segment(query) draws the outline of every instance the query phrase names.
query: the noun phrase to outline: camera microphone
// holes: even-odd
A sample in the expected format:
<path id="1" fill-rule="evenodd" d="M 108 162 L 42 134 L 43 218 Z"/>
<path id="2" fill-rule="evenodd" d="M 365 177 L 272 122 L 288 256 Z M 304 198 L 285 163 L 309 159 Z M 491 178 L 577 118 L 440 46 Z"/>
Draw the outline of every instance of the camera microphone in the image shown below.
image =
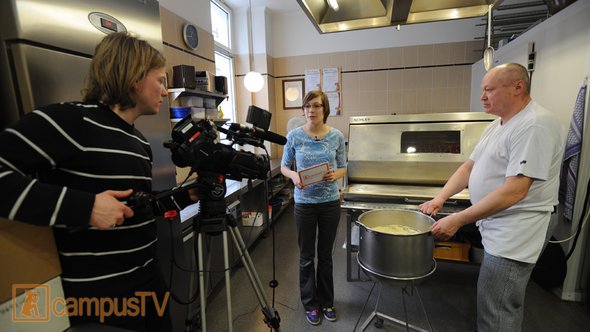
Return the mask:
<path id="1" fill-rule="evenodd" d="M 244 132 L 251 133 L 254 137 L 269 141 L 281 145 L 285 145 L 287 142 L 287 138 L 271 131 L 267 131 L 260 128 L 254 126 L 250 127 L 243 125 L 239 123 L 230 123 L 229 130 L 237 132 Z"/>

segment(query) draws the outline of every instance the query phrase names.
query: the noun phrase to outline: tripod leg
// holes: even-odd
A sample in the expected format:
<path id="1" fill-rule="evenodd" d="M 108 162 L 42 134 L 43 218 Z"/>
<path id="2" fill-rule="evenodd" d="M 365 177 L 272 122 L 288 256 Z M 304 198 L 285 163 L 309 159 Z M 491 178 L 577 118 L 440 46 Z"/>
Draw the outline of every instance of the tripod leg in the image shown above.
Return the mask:
<path id="1" fill-rule="evenodd" d="M 199 279 L 200 310 L 201 314 L 201 332 L 207 332 L 206 313 L 206 304 L 205 275 L 203 255 L 203 248 L 202 241 L 203 233 L 198 233 L 197 239 L 198 247 L 198 257 Z M 229 266 L 228 243 L 227 231 L 224 230 L 222 233 L 224 257 L 226 296 L 228 327 L 228 332 L 233 332 L 233 324 L 232 320 L 233 318 L 231 302 L 231 294 L 230 271 Z"/>
<path id="2" fill-rule="evenodd" d="M 260 280 L 253 263 L 244 243 L 240 233 L 236 226 L 231 226 L 229 229 L 245 269 L 249 277 L 249 279 L 256 294 L 264 315 L 265 315 L 265 322 L 276 330 L 279 328 L 279 323 L 280 319 L 275 313 L 275 309 L 270 307 Z"/>
<path id="3" fill-rule="evenodd" d="M 227 311 L 228 327 L 229 332 L 233 332 L 232 312 L 231 297 L 231 285 L 229 264 L 228 249 L 228 241 L 227 232 L 225 229 L 222 234 L 223 239 L 224 257 L 225 278 L 226 294 Z"/>
<path id="4" fill-rule="evenodd" d="M 200 320 L 201 318 L 201 331 L 206 332 L 206 298 L 204 282 L 204 275 L 203 258 L 202 233 L 197 234 L 198 250 L 198 259 L 199 281 L 200 308 L 201 315 Z"/>

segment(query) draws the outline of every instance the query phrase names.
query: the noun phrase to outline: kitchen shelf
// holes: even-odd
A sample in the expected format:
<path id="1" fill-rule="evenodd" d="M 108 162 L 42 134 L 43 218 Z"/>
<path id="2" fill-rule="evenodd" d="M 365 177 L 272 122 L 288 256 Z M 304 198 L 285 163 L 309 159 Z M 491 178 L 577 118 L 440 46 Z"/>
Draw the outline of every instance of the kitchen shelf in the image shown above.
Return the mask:
<path id="1" fill-rule="evenodd" d="M 267 188 L 267 197 L 270 206 L 272 200 L 278 198 L 279 194 L 286 188 L 291 188 L 291 182 L 289 178 L 284 176 L 280 171 L 280 160 L 271 160 L 271 167 L 270 178 L 267 183 Z M 279 219 L 279 217 L 291 203 L 293 199 L 291 195 L 287 199 L 280 197 L 282 202 L 281 207 L 278 212 L 273 212 L 272 216 L 272 220 L 269 220 L 271 223 Z"/>
<path id="2" fill-rule="evenodd" d="M 283 213 L 289 206 L 292 203 L 293 199 L 291 198 L 286 202 L 282 202 L 285 204 L 282 204 L 280 210 L 276 213 L 273 212 L 272 219 L 271 223 L 273 223 L 279 219 L 279 218 Z"/>
<path id="3" fill-rule="evenodd" d="M 228 95 L 212 92 L 202 90 L 182 88 L 172 88 L 168 89 L 168 93 L 171 100 L 175 100 L 181 97 L 188 97 L 192 96 L 205 97 L 213 97 L 216 101 L 216 107 L 225 99 L 229 96 Z"/>

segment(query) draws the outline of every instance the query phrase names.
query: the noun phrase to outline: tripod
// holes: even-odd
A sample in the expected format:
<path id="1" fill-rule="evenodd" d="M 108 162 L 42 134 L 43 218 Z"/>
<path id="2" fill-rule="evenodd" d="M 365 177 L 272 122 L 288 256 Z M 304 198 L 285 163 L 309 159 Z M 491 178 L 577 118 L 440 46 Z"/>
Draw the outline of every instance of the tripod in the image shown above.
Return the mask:
<path id="1" fill-rule="evenodd" d="M 203 263 L 203 234 L 217 233 L 221 232 L 223 243 L 223 252 L 225 277 L 226 297 L 227 315 L 229 332 L 233 332 L 232 315 L 229 254 L 228 256 L 228 240 L 227 233 L 229 232 L 240 256 L 243 265 L 261 306 L 264 317 L 264 322 L 271 328 L 278 330 L 280 323 L 280 317 L 275 309 L 270 307 L 260 280 L 237 226 L 236 220 L 230 215 L 226 213 L 226 206 L 224 200 L 213 200 L 203 199 L 200 203 L 200 213 L 195 219 L 194 230 L 197 234 L 199 281 L 200 307 L 201 319 L 201 331 L 206 332 L 206 310 L 205 273 Z"/>

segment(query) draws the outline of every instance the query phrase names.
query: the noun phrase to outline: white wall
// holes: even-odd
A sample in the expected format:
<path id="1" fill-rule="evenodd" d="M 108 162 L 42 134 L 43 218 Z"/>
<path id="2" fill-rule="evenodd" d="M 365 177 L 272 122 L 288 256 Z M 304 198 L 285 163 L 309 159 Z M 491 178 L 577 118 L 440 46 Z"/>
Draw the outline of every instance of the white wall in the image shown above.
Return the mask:
<path id="1" fill-rule="evenodd" d="M 323 34 L 319 33 L 301 9 L 295 12 L 273 15 L 274 26 L 272 41 L 273 46 L 271 56 L 276 57 L 294 56 L 312 54 L 331 53 L 344 51 L 374 49 L 415 45 L 425 45 L 452 42 L 471 41 L 478 37 L 484 36 L 485 27 L 475 25 L 482 22 L 482 18 L 477 18 L 409 25 L 402 25 L 399 32 L 394 27 L 390 27 Z"/>
<path id="2" fill-rule="evenodd" d="M 272 29 L 271 22 L 271 17 L 265 7 L 252 7 L 252 26 L 253 50 L 254 54 L 268 54 L 270 51 L 269 47 L 272 43 L 267 36 Z M 248 41 L 249 39 L 247 26 L 248 14 L 247 8 L 246 10 L 232 10 L 232 15 L 233 35 L 232 46 L 234 54 L 249 54 L 249 46 Z"/>
<path id="3" fill-rule="evenodd" d="M 571 116 L 575 99 L 579 89 L 585 77 L 589 75 L 590 69 L 590 14 L 590 1 L 578 1 L 548 19 L 506 45 L 495 51 L 494 60 L 494 65 L 509 62 L 515 62 L 527 66 L 529 44 L 534 42 L 536 54 L 535 70 L 532 75 L 531 95 L 539 103 L 550 110 L 556 111 L 564 126 L 568 126 Z M 471 103 L 472 111 L 481 111 L 482 107 L 479 99 L 481 91 L 480 84 L 485 72 L 482 59 L 472 66 L 472 92 Z"/>
<path id="4" fill-rule="evenodd" d="M 189 21 L 192 22 L 210 33 L 212 32 L 211 23 L 210 4 L 210 0 L 158 0 L 160 5 Z"/>
<path id="5" fill-rule="evenodd" d="M 514 62 L 527 65 L 529 43 L 535 43 L 536 58 L 535 69 L 532 75 L 531 96 L 546 108 L 557 113 L 566 131 L 569 125 L 578 92 L 585 79 L 590 75 L 590 5 L 590 1 L 580 0 L 530 30 L 495 52 L 495 64 Z M 588 249 L 588 231 L 587 226 L 579 238 L 575 251 L 568 261 L 568 273 L 563 286 L 558 292 L 562 299 L 580 301 L 587 295 L 589 262 L 586 258 L 589 254 Z M 581 217 L 587 183 L 590 176 L 590 151 L 588 147 L 590 143 L 590 117 L 588 113 L 588 99 L 587 96 L 583 148 L 578 176 L 578 182 L 573 220 L 573 224 L 560 224 L 556 233 L 559 239 L 568 237 L 570 233 L 574 232 Z M 472 66 L 472 87 L 471 106 L 474 111 L 481 110 L 479 96 L 481 89 L 479 85 L 484 74 L 483 61 L 481 60 Z M 567 242 L 564 247 L 568 251 L 572 242 Z"/>

